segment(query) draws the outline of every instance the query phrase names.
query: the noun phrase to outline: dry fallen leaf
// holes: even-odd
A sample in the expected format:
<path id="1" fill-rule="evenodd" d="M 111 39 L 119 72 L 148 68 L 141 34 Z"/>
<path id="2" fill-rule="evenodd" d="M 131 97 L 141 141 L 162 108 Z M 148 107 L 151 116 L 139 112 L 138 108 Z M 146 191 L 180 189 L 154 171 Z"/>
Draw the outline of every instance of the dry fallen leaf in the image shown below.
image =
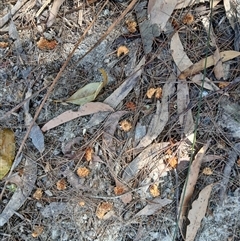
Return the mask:
<path id="1" fill-rule="evenodd" d="M 128 120 L 124 120 L 120 122 L 120 126 L 123 131 L 127 132 L 131 130 L 132 126 L 131 122 L 128 121 Z"/>
<path id="2" fill-rule="evenodd" d="M 104 100 L 104 103 L 109 105 L 113 108 L 117 107 L 122 100 L 127 96 L 130 91 L 134 88 L 142 73 L 142 68 L 141 68 L 145 63 L 145 57 L 143 57 L 138 64 L 134 69 L 132 73 L 116 90 L 108 97 Z M 100 113 L 92 116 L 90 120 L 85 127 L 88 129 L 100 123 L 106 118 L 108 114 L 104 114 Z"/>
<path id="3" fill-rule="evenodd" d="M 60 179 L 62 180 L 58 180 L 56 184 L 57 186 L 57 190 L 61 190 L 59 191 L 64 190 L 65 190 L 67 186 L 66 180 L 64 179 Z"/>
<path id="4" fill-rule="evenodd" d="M 35 238 L 39 237 L 42 233 L 44 229 L 44 227 L 42 226 L 35 226 L 33 232 L 32 233 L 32 237 Z"/>
<path id="5" fill-rule="evenodd" d="M 191 25 L 194 21 L 194 17 L 191 13 L 187 13 L 183 18 L 182 21 L 184 24 Z"/>
<path id="6" fill-rule="evenodd" d="M 103 77 L 103 81 L 101 82 L 96 82 L 90 83 L 86 85 L 78 90 L 70 97 L 66 100 L 65 101 L 65 102 L 74 104 L 78 105 L 82 105 L 86 103 L 90 102 L 96 99 L 97 96 L 103 88 L 104 87 L 107 85 L 108 81 L 108 77 L 106 71 L 103 69 L 99 69 L 99 70 Z"/>
<path id="7" fill-rule="evenodd" d="M 88 168 L 84 167 L 80 167 L 79 169 L 78 167 L 77 173 L 79 177 L 84 178 L 88 176 L 90 172 L 90 170 Z"/>
<path id="8" fill-rule="evenodd" d="M 155 198 L 148 203 L 150 204 L 148 204 L 141 210 L 135 215 L 136 217 L 144 215 L 145 216 L 147 216 L 155 214 L 157 212 L 163 207 L 171 203 L 173 201 L 171 200 L 166 198 L 162 199 L 161 197 L 157 197 Z"/>
<path id="9" fill-rule="evenodd" d="M 230 83 L 231 82 L 220 82 L 218 85 L 220 89 L 226 88 Z"/>
<path id="10" fill-rule="evenodd" d="M 49 12 L 50 12 L 49 15 L 48 21 L 47 21 L 46 25 L 48 28 L 52 26 L 52 25 L 55 21 L 56 17 L 61 6 L 65 0 L 54 0 L 53 4 Z"/>
<path id="11" fill-rule="evenodd" d="M 120 186 L 116 186 L 114 189 L 115 196 L 116 195 L 120 195 L 124 193 L 125 191 L 124 187 Z"/>
<path id="12" fill-rule="evenodd" d="M 84 116 L 92 114 L 99 112 L 109 111 L 113 111 L 113 108 L 106 104 L 98 102 L 91 102 L 83 105 L 77 110 L 79 111 L 74 111 L 70 110 L 65 112 L 54 118 L 48 122 L 43 126 L 41 130 L 44 132 L 53 128 L 64 123 L 79 117 L 82 116 Z"/>
<path id="13" fill-rule="evenodd" d="M 129 53 L 129 49 L 125 46 L 120 46 L 117 50 L 117 57 L 120 57 L 122 54 L 125 55 Z"/>
<path id="14" fill-rule="evenodd" d="M 166 160 L 166 163 L 172 168 L 176 168 L 176 167 L 178 163 L 177 157 L 175 156 L 172 157 Z"/>
<path id="15" fill-rule="evenodd" d="M 149 190 L 151 195 L 154 197 L 160 196 L 160 192 L 158 188 L 158 185 L 156 184 L 152 184 L 154 185 L 150 185 Z"/>
<path id="16" fill-rule="evenodd" d="M 84 201 L 80 201 L 79 200 L 78 205 L 82 207 L 85 206 L 85 202 Z"/>
<path id="17" fill-rule="evenodd" d="M 211 184 L 207 186 L 199 193 L 199 195 L 198 199 L 193 202 L 192 205 L 192 209 L 189 211 L 188 216 L 190 223 L 187 227 L 186 238 L 185 240 L 188 241 L 194 241 L 198 230 L 200 228 L 201 222 L 205 215 L 207 209 L 208 203 L 210 196 L 212 190 L 213 184 Z"/>
<path id="18" fill-rule="evenodd" d="M 213 66 L 215 61 L 214 60 L 213 55 L 210 56 L 206 59 L 204 58 L 198 62 L 192 65 L 188 68 L 181 72 L 181 74 L 177 77 L 181 80 L 183 80 L 190 76 L 200 72 L 200 71 L 204 70 L 205 67 L 207 68 Z M 220 55 L 222 62 L 226 62 L 227 61 L 235 58 L 239 56 L 240 56 L 240 52 L 236 51 L 222 51 L 224 52 L 220 52 Z M 206 62 L 206 66 L 205 66 L 205 62 Z"/>
<path id="19" fill-rule="evenodd" d="M 156 91 L 156 89 L 155 88 L 151 88 L 149 89 L 148 89 L 146 94 L 149 99 L 151 99 L 155 93 Z"/>
<path id="20" fill-rule="evenodd" d="M 37 163 L 31 159 L 29 159 L 26 155 L 25 160 L 24 172 L 21 178 L 22 178 L 22 186 L 17 188 L 17 189 L 14 193 L 11 198 L 5 206 L 4 210 L 0 213 L 0 226 L 2 226 L 9 221 L 10 218 L 17 212 L 20 207 L 24 204 L 31 193 L 34 186 L 35 186 L 35 182 L 37 178 Z"/>
<path id="21" fill-rule="evenodd" d="M 160 99 L 162 96 L 162 88 L 161 87 L 157 87 L 156 89 L 155 96 L 156 99 Z"/>
<path id="22" fill-rule="evenodd" d="M 150 20 L 152 24 L 157 24 L 160 28 L 160 30 L 164 30 L 165 26 L 173 12 L 177 3 L 178 3 L 178 0 L 173 0 L 169 1 L 163 0 L 149 0 L 148 5 L 148 13 L 150 16 Z"/>
<path id="23" fill-rule="evenodd" d="M 135 111 L 136 110 L 136 106 L 135 103 L 134 103 L 130 101 L 125 104 L 126 108 L 132 111 Z"/>
<path id="24" fill-rule="evenodd" d="M 8 47 L 9 43 L 8 45 L 8 42 L 0 42 L 0 48 L 4 48 Z"/>
<path id="25" fill-rule="evenodd" d="M 200 169 L 203 158 L 209 146 L 210 142 L 209 142 L 203 146 L 198 152 L 195 157 L 190 167 L 189 175 L 185 182 L 182 193 L 181 194 L 179 211 L 179 219 L 178 217 L 179 222 L 179 226 L 180 230 L 182 230 L 183 220 L 185 219 L 187 211 L 187 208 L 189 204 L 189 202 L 191 198 L 196 184 Z"/>
<path id="26" fill-rule="evenodd" d="M 203 169 L 203 174 L 208 175 L 212 175 L 213 173 L 212 169 L 208 167 L 207 167 Z"/>
<path id="27" fill-rule="evenodd" d="M 137 31 L 136 26 L 137 28 L 137 24 L 136 21 L 132 20 L 127 20 L 126 22 L 128 31 L 131 33 L 135 33 Z"/>
<path id="28" fill-rule="evenodd" d="M 103 202 L 99 204 L 96 211 L 96 215 L 99 219 L 103 219 L 103 218 L 107 212 L 110 212 L 108 211 L 112 210 L 113 206 L 113 204 L 108 202 Z"/>
<path id="29" fill-rule="evenodd" d="M 34 192 L 33 197 L 34 199 L 39 200 L 42 198 L 43 192 L 41 188 L 36 188 L 38 189 Z"/>
<path id="30" fill-rule="evenodd" d="M 4 128 L 6 129 L 0 129 L 0 180 L 6 175 L 11 168 L 14 159 L 15 153 L 15 137 L 14 132 L 10 129 Z"/>
<path id="31" fill-rule="evenodd" d="M 92 160 L 92 156 L 93 150 L 91 147 L 87 147 L 85 153 L 85 157 L 88 162 Z"/>
<path id="32" fill-rule="evenodd" d="M 42 37 L 41 37 L 39 41 L 37 43 L 37 47 L 42 50 L 50 50 L 54 49 L 57 45 L 58 44 L 56 40 L 48 40 Z"/>

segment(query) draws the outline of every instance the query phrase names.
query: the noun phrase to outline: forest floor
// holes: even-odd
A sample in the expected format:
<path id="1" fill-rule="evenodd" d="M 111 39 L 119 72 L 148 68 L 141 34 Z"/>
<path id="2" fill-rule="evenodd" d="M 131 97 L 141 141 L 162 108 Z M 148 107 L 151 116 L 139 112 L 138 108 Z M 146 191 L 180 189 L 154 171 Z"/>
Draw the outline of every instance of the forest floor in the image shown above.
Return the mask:
<path id="1" fill-rule="evenodd" d="M 3 0 L 0 4 L 0 176 L 0 237 L 1 241 L 26 240 L 38 240 L 145 241 L 160 241 L 184 240 L 189 241 L 240 240 L 240 34 L 240 4 L 239 0 L 213 1 L 202 1 L 196 5 L 194 1 L 94 0 L 45 0 Z"/>

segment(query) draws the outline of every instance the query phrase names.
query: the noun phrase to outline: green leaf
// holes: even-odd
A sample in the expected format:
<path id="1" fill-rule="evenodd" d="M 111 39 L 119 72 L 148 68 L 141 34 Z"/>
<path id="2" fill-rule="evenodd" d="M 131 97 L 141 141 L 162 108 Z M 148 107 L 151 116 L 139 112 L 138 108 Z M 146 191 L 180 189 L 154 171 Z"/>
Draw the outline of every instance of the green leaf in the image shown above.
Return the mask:
<path id="1" fill-rule="evenodd" d="M 87 85 L 80 89 L 76 92 L 69 98 L 64 102 L 66 102 L 79 105 L 83 105 L 84 104 L 92 101 L 95 100 L 95 99 L 104 86 L 107 84 L 108 80 L 107 74 L 105 70 L 103 69 L 99 69 L 103 77 L 103 81 L 101 82 L 95 82 L 87 84 Z"/>

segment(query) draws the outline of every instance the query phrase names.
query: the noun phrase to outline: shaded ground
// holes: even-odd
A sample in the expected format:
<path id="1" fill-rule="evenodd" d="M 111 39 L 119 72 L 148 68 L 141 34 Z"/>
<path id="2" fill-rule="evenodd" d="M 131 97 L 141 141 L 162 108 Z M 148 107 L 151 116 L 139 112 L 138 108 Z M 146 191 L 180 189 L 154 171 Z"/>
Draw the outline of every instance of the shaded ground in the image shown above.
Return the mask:
<path id="1" fill-rule="evenodd" d="M 27 180 L 30 193 L 25 199 L 23 204 L 0 229 L 1 240 L 136 240 L 182 240 L 176 224 L 179 202 L 191 158 L 209 141 L 209 147 L 203 160 L 194 192 L 189 205 L 198 198 L 199 192 L 207 185 L 214 184 L 203 221 L 195 240 L 240 240 L 240 182 L 239 144 L 240 134 L 239 100 L 240 90 L 239 77 L 240 67 L 239 57 L 226 62 L 224 66 L 224 78 L 217 79 L 212 66 L 206 70 L 206 75 L 219 89 L 203 89 L 190 78 L 183 83 L 177 78 L 179 70 L 172 56 L 173 52 L 171 41 L 174 34 L 178 33 L 184 49 L 190 60 L 195 63 L 212 54 L 218 48 L 220 52 L 228 50 L 239 50 L 238 22 L 233 30 L 228 20 L 222 1 L 216 6 L 211 14 L 209 3 L 198 4 L 174 11 L 168 22 L 166 31 L 159 34 L 147 21 L 147 1 L 140 1 L 108 35 L 90 52 L 83 59 L 82 57 L 101 37 L 127 7 L 131 1 L 109 1 L 101 11 L 104 1 L 89 4 L 85 1 L 76 1 L 66 0 L 61 7 L 56 20 L 51 27 L 45 28 L 49 11 L 48 7 L 36 18 L 36 14 L 42 5 L 38 2 L 29 0 L 5 26 L 0 31 L 0 42 L 7 43 L 7 47 L 0 47 L 0 127 L 10 128 L 15 132 L 17 149 L 21 146 L 28 127 L 23 106 L 12 112 L 10 116 L 5 115 L 26 98 L 26 93 L 31 90 L 33 94 L 42 88 L 47 87 L 29 101 L 29 114 L 34 116 L 50 85 L 78 40 L 98 13 L 97 19 L 75 52 L 43 107 L 36 121 L 40 128 L 50 120 L 67 110 L 77 110 L 78 106 L 71 104 L 66 105 L 55 101 L 68 98 L 80 88 L 89 83 L 102 81 L 101 67 L 107 72 L 109 81 L 97 97 L 96 101 L 102 102 L 120 88 L 122 94 L 127 93 L 126 97 L 114 99 L 109 105 L 113 107 L 115 115 L 102 118 L 98 115 L 80 117 L 43 133 L 45 144 L 44 151 L 40 154 L 29 137 L 24 145 L 21 161 L 12 173 L 20 178 L 6 183 L 6 178 L 1 181 L 0 188 L 3 195 L 0 207 L 1 213 L 17 190 L 24 190 L 24 174 L 30 176 Z M 168 114 L 165 125 L 160 117 L 154 130 L 163 125 L 162 130 L 145 146 L 144 138 L 152 127 L 152 120 L 166 107 Z M 167 202 L 152 213 L 148 211 L 143 215 L 139 215 L 139 211 L 156 200 L 156 196 Z M 42 49 L 37 45 L 40 37 L 57 40 L 57 45 L 52 49 Z M 193 127 L 187 118 L 192 115 L 193 124 L 197 123 L 196 142 L 193 149 L 187 134 L 187 128 L 193 132 Z M 208 46 L 209 36 L 203 22 L 203 18 L 211 19 L 215 43 Z M 145 57 L 145 61 L 134 86 L 120 87 L 125 83 L 131 83 L 133 74 L 142 66 L 136 67 Z M 159 87 L 163 88 L 163 98 L 147 97 L 147 90 Z M 7 0 L 0 3 L 0 17 L 4 16 L 10 6 L 17 2 Z M 137 32 L 131 33 L 127 27 L 126 20 L 134 20 L 137 24 Z M 125 45 L 130 53 L 117 57 L 118 47 Z M 179 94 L 183 89 L 185 82 L 189 92 L 187 98 L 181 99 Z M 78 170 L 84 167 L 90 172 L 86 177 L 78 177 Z M 189 12 L 194 18 L 191 23 L 182 21 Z M 124 132 L 123 119 L 132 126 L 129 130 Z M 105 215 L 101 215 L 102 204 L 107 211 Z M 220 88 L 221 83 L 230 83 Z M 85 154 L 90 150 L 90 158 Z M 210 168 L 210 173 L 203 171 Z M 79 9 L 83 16 L 81 21 Z M 35 191 L 41 192 L 39 197 Z"/>

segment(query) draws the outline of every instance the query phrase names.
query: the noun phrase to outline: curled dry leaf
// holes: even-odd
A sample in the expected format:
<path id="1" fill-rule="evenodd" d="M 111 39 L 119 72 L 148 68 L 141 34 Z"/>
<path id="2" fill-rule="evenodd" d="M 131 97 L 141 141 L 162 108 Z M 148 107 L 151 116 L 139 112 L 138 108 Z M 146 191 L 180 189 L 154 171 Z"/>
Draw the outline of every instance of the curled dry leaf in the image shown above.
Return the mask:
<path id="1" fill-rule="evenodd" d="M 8 173 L 11 168 L 14 159 L 15 153 L 15 137 L 14 132 L 10 129 L 5 128 L 0 130 L 0 180 Z"/>
<path id="2" fill-rule="evenodd" d="M 156 91 L 156 89 L 155 88 L 151 88 L 149 89 L 148 89 L 146 94 L 149 99 L 151 99 L 155 93 Z"/>
<path id="3" fill-rule="evenodd" d="M 194 17 L 191 13 L 187 13 L 183 18 L 182 21 L 184 24 L 191 25 L 194 21 Z"/>
<path id="4" fill-rule="evenodd" d="M 67 185 L 67 183 L 65 179 L 60 179 L 62 180 L 58 180 L 56 184 L 57 188 L 57 190 L 61 191 L 66 189 Z"/>
<path id="5" fill-rule="evenodd" d="M 208 167 L 207 167 L 203 169 L 203 174 L 206 175 L 212 175 L 213 173 L 212 169 Z"/>
<path id="6" fill-rule="evenodd" d="M 33 232 L 32 233 L 32 237 L 35 238 L 39 237 L 42 233 L 44 229 L 44 227 L 42 226 L 35 226 Z"/>
<path id="7" fill-rule="evenodd" d="M 107 202 L 102 202 L 104 203 L 100 203 L 98 206 L 96 211 L 96 215 L 99 219 L 103 219 L 103 218 L 107 212 L 108 213 L 111 209 L 112 211 L 113 205 L 114 204 Z"/>
<path id="8" fill-rule="evenodd" d="M 0 48 L 4 48 L 8 47 L 9 44 L 6 42 L 0 42 Z"/>
<path id="9" fill-rule="evenodd" d="M 92 160 L 92 156 L 93 150 L 91 147 L 87 147 L 85 153 L 85 157 L 88 162 Z"/>
<path id="10" fill-rule="evenodd" d="M 124 120 L 120 122 L 120 126 L 123 131 L 127 132 L 131 130 L 132 126 L 131 122 L 128 121 L 128 120 Z"/>
<path id="11" fill-rule="evenodd" d="M 162 96 L 162 88 L 161 87 L 157 87 L 156 89 L 155 96 L 156 99 L 160 99 Z"/>
<path id="12" fill-rule="evenodd" d="M 218 86 L 219 86 L 220 89 L 226 88 L 230 83 L 231 82 L 220 82 Z"/>
<path id="13" fill-rule="evenodd" d="M 46 38 L 42 37 L 41 37 L 39 41 L 37 43 L 37 47 L 41 50 L 53 50 L 57 45 L 58 44 L 56 40 L 47 40 Z"/>
<path id="14" fill-rule="evenodd" d="M 210 56 L 205 59 L 206 58 L 204 58 L 198 62 L 192 65 L 188 68 L 181 72 L 181 74 L 177 77 L 181 80 L 183 80 L 190 76 L 200 72 L 200 71 L 204 70 L 205 67 L 207 68 L 208 68 L 214 65 L 215 62 L 214 59 L 213 55 Z M 220 52 L 220 55 L 222 62 L 225 62 L 232 59 L 237 57 L 240 56 L 240 52 L 236 51 L 223 51 L 225 52 Z M 206 66 L 205 66 L 205 62 L 206 62 Z"/>
<path id="15" fill-rule="evenodd" d="M 68 103 L 70 103 L 78 105 L 82 105 L 92 101 L 96 99 L 97 96 L 103 88 L 104 87 L 107 85 L 108 81 L 108 77 L 106 71 L 103 69 L 99 69 L 99 70 L 103 77 L 103 81 L 101 82 L 96 82 L 90 83 L 81 88 L 76 92 L 69 98 L 65 101 Z"/>
<path id="16" fill-rule="evenodd" d="M 136 110 L 136 106 L 135 103 L 130 101 L 131 102 L 128 102 L 125 104 L 126 108 L 132 111 L 135 111 Z"/>
<path id="17" fill-rule="evenodd" d="M 88 176 L 90 172 L 90 170 L 88 168 L 84 167 L 80 167 L 79 169 L 78 167 L 77 173 L 79 177 L 84 178 Z"/>
<path id="18" fill-rule="evenodd" d="M 156 184 L 152 184 L 154 185 L 150 185 L 149 190 L 151 195 L 154 197 L 160 196 L 160 192 L 158 188 L 158 185 Z"/>
<path id="19" fill-rule="evenodd" d="M 138 30 L 136 28 L 137 26 L 137 25 L 136 21 L 132 20 L 127 20 L 126 22 L 127 28 L 130 33 L 134 33 Z"/>
<path id="20" fill-rule="evenodd" d="M 129 49 L 125 46 L 120 46 L 117 50 L 117 57 L 120 57 L 121 55 L 125 55 L 129 53 Z"/>
<path id="21" fill-rule="evenodd" d="M 176 168 L 176 167 L 178 163 L 177 157 L 175 156 L 171 157 L 170 158 L 166 160 L 166 163 L 172 168 Z"/>
<path id="22" fill-rule="evenodd" d="M 80 201 L 79 200 L 78 205 L 82 207 L 85 206 L 85 202 L 84 201 Z"/>
<path id="23" fill-rule="evenodd" d="M 36 188 L 38 189 L 34 192 L 33 197 L 34 199 L 39 200 L 42 198 L 43 192 L 41 188 Z"/>
<path id="24" fill-rule="evenodd" d="M 124 187 L 120 186 L 116 186 L 114 189 L 115 196 L 116 195 L 120 195 L 124 193 L 125 191 Z"/>

